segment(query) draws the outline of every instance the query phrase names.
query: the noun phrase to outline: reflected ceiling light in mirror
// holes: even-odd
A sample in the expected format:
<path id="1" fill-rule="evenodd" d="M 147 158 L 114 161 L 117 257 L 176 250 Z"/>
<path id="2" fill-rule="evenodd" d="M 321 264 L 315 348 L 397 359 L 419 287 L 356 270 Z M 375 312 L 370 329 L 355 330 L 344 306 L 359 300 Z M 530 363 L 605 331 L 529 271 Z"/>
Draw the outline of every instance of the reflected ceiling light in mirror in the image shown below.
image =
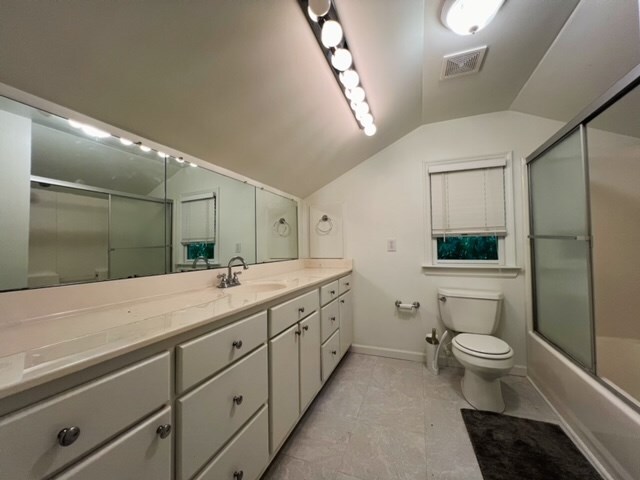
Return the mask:
<path id="1" fill-rule="evenodd" d="M 197 167 L 198 165 L 196 163 L 190 162 L 189 165 L 191 167 Z"/>
<path id="2" fill-rule="evenodd" d="M 166 159 L 169 155 L 161 151 L 158 151 L 157 154 L 160 158 Z"/>
<path id="3" fill-rule="evenodd" d="M 443 24 L 455 33 L 459 35 L 471 35 L 485 28 L 493 19 L 503 4 L 505 0 L 446 0 L 443 5 L 441 15 L 441 20 Z"/>
<path id="4" fill-rule="evenodd" d="M 146 153 L 151 151 L 151 148 L 147 146 L 140 143 L 138 144 L 140 149 L 140 150 Z"/>
<path id="5" fill-rule="evenodd" d="M 361 84 L 361 78 L 357 71 L 353 57 L 348 45 L 345 33 L 334 4 L 331 0 L 297 0 L 331 70 L 352 110 L 356 122 L 361 129 L 365 130 L 365 126 L 360 122 L 363 116 L 368 114 L 371 119 L 371 125 L 367 130 L 369 136 L 375 134 L 376 130 L 373 120 L 373 116 L 370 112 L 370 105 L 366 103 L 361 106 L 367 96 Z"/>
<path id="6" fill-rule="evenodd" d="M 184 164 L 185 162 L 185 160 L 181 157 L 176 157 L 175 159 L 177 163 Z"/>
<path id="7" fill-rule="evenodd" d="M 125 146 L 129 146 L 133 145 L 134 142 L 128 139 L 124 138 L 121 137 L 120 140 L 121 144 Z"/>
<path id="8" fill-rule="evenodd" d="M 112 135 L 102 130 L 80 122 L 76 121 L 72 119 L 67 119 L 70 126 L 77 129 L 81 129 L 86 135 L 96 138 L 107 138 Z"/>
<path id="9" fill-rule="evenodd" d="M 68 119 L 68 122 L 71 127 L 79 129 L 82 128 L 83 124 L 72 119 Z"/>

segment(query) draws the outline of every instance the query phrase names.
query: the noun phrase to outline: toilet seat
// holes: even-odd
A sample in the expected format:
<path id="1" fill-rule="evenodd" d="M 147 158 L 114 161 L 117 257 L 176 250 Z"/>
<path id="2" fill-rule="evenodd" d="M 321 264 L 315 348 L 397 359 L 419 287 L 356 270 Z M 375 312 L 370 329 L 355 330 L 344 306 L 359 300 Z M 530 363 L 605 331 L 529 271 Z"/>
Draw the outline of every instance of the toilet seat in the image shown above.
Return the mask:
<path id="1" fill-rule="evenodd" d="M 511 358 L 513 355 L 513 351 L 507 343 L 496 337 L 489 335 L 463 333 L 454 337 L 452 343 L 454 347 L 467 354 L 475 357 L 499 360 Z"/>

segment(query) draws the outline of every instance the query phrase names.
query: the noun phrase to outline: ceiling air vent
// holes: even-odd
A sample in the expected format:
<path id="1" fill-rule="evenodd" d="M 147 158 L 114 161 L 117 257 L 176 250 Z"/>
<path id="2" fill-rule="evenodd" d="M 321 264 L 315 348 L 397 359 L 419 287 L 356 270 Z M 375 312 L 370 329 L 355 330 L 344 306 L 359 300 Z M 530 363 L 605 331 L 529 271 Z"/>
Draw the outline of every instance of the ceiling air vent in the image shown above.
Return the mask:
<path id="1" fill-rule="evenodd" d="M 460 76 L 467 75 L 479 72 L 482 65 L 485 54 L 486 54 L 487 46 L 484 46 L 474 49 L 447 55 L 445 55 L 443 59 L 441 75 L 440 79 L 442 80 Z"/>

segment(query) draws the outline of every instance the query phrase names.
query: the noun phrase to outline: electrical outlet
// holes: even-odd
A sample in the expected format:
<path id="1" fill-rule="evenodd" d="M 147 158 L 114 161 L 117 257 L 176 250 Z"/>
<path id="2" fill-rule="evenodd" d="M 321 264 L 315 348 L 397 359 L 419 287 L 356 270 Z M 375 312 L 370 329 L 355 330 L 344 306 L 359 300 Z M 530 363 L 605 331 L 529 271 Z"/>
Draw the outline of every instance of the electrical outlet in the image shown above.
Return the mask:
<path id="1" fill-rule="evenodd" d="M 397 239 L 388 239 L 387 242 L 387 252 L 396 252 L 397 245 L 396 240 Z"/>

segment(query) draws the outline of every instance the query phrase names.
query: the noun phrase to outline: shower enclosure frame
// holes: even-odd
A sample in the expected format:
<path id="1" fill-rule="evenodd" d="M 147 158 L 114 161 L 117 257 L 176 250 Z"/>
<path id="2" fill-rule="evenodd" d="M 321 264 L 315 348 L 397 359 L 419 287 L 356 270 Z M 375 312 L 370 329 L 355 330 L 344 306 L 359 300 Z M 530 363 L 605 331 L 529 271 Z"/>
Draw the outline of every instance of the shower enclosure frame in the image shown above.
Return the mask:
<path id="1" fill-rule="evenodd" d="M 638 64 L 597 99 L 585 108 L 569 122 L 533 152 L 524 159 L 527 168 L 528 206 L 528 237 L 530 244 L 530 284 L 532 299 L 531 308 L 533 324 L 533 332 L 578 367 L 635 410 L 640 411 L 639 405 L 628 396 L 614 388 L 597 375 L 597 365 L 593 285 L 593 271 L 591 217 L 587 139 L 587 124 L 631 91 L 640 86 L 640 64 Z M 588 283 L 591 343 L 592 367 L 588 368 L 540 332 L 537 328 L 535 254 L 534 242 L 536 238 L 547 238 L 583 240 L 589 243 L 587 259 Z M 533 227 L 533 204 L 530 169 L 532 163 L 575 132 L 580 133 L 581 157 L 585 184 L 586 236 L 558 236 L 532 235 Z"/>

